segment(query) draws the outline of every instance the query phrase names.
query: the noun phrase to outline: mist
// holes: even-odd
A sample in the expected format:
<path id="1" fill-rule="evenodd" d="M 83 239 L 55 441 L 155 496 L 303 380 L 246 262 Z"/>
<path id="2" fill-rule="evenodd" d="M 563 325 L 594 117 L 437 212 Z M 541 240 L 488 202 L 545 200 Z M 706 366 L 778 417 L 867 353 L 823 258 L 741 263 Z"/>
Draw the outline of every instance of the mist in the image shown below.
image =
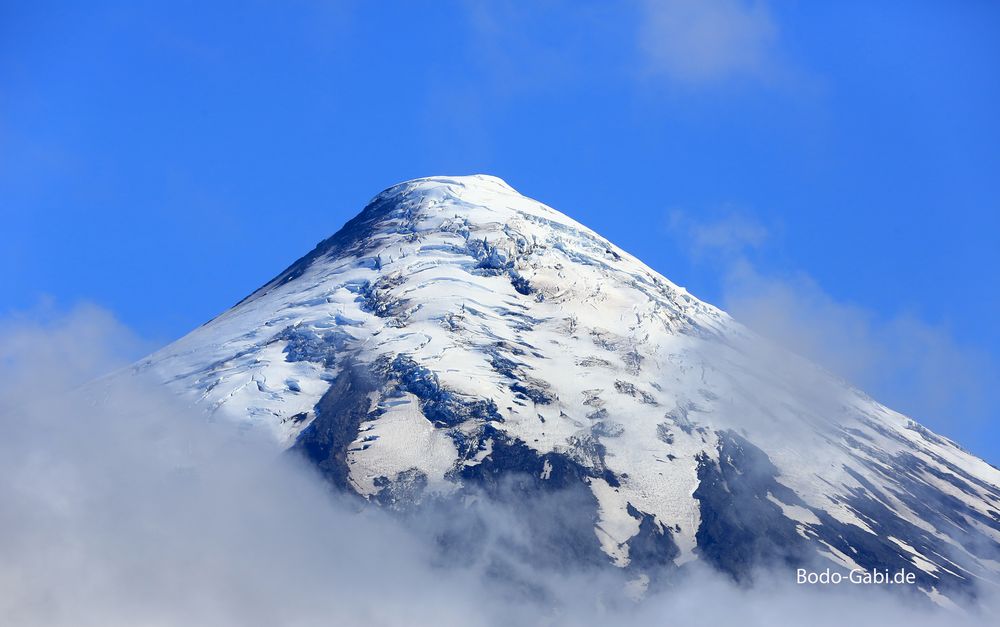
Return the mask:
<path id="1" fill-rule="evenodd" d="M 7 625 L 591 625 L 840 624 L 881 625 L 990 624 L 992 599 L 979 609 L 959 613 L 917 606 L 877 589 L 796 586 L 787 572 L 759 573 L 752 588 L 737 586 L 722 576 L 694 566 L 683 577 L 635 602 L 624 592 L 627 577 L 605 571 L 539 566 L 518 549 L 554 517 L 539 508 L 532 520 L 498 503 L 447 504 L 422 514 L 396 515 L 333 492 L 311 467 L 280 449 L 267 434 L 228 420 L 216 420 L 129 371 L 125 365 L 146 345 L 108 312 L 95 307 L 83 307 L 39 321 L 29 314 L 0 322 L 0 623 Z M 474 530 L 475 551 L 459 543 L 459 552 L 442 558 L 440 534 L 446 520 L 450 529 Z M 502 556 L 517 582 L 497 575 L 498 556 Z"/>
<path id="2" fill-rule="evenodd" d="M 971 448 L 973 452 L 996 465 L 998 452 L 992 436 L 994 423 L 1000 409 L 1000 396 L 994 382 L 1000 379 L 1000 364 L 987 350 L 960 340 L 942 321 L 929 321 L 902 308 L 898 312 L 882 313 L 834 295 L 805 271 L 795 269 L 795 263 L 782 257 L 782 226 L 762 223 L 752 213 L 727 207 L 719 216 L 700 218 L 676 209 L 667 215 L 666 230 L 695 266 L 710 270 L 718 279 L 721 305 L 732 316 L 771 343 L 819 365 L 888 406 Z M 780 273 L 772 268 L 775 259 L 781 259 Z"/>

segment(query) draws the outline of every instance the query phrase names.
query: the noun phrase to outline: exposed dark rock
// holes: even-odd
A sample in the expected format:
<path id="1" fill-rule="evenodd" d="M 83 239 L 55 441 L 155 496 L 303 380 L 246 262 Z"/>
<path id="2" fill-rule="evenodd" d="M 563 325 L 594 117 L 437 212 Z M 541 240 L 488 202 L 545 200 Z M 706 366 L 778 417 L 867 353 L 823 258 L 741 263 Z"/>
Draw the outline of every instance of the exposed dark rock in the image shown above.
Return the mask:
<path id="1" fill-rule="evenodd" d="M 393 479 L 382 476 L 375 478 L 374 485 L 379 489 L 373 498 L 379 504 L 392 510 L 406 511 L 418 506 L 427 486 L 427 475 L 415 467 L 401 472 Z"/>
<path id="2" fill-rule="evenodd" d="M 659 423 L 656 428 L 657 432 L 657 436 L 659 440 L 667 444 L 674 444 L 674 437 L 671 431 L 669 423 Z"/>
<path id="3" fill-rule="evenodd" d="M 551 404 L 556 398 L 548 391 L 550 386 L 545 382 L 532 377 L 526 373 L 526 367 L 523 363 L 515 361 L 504 356 L 500 351 L 503 346 L 499 345 L 488 350 L 490 364 L 494 370 L 508 379 L 508 386 L 519 398 L 529 400 L 537 404 Z M 514 348 L 510 350 L 524 353 L 519 349 Z"/>
<path id="4" fill-rule="evenodd" d="M 613 438 L 620 437 L 625 431 L 625 427 L 621 423 L 613 421 L 599 421 L 591 427 L 591 432 L 595 437 L 602 438 Z"/>
<path id="5" fill-rule="evenodd" d="M 366 417 L 370 409 L 369 393 L 376 388 L 376 382 L 364 368 L 352 366 L 346 368 L 334 381 L 315 407 L 315 419 L 300 433 L 292 450 L 301 454 L 317 466 L 333 485 L 344 491 L 354 492 L 349 480 L 349 468 L 347 462 L 347 452 L 350 445 L 357 437 L 360 424 Z"/>
<path id="6" fill-rule="evenodd" d="M 679 548 L 673 538 L 671 529 L 658 522 L 654 516 L 638 510 L 630 504 L 627 504 L 627 514 L 640 521 L 639 531 L 628 542 L 629 569 L 647 574 L 651 579 L 658 578 L 674 567 L 674 560 L 680 553 Z"/>
<path id="7" fill-rule="evenodd" d="M 475 420 L 489 422 L 502 422 L 496 403 L 491 399 L 486 400 L 468 397 L 447 389 L 440 384 L 437 375 L 427 368 L 419 365 L 409 356 L 401 354 L 391 360 L 383 359 L 375 364 L 374 369 L 387 384 L 414 394 L 420 401 L 421 409 L 425 417 L 439 427 L 452 427 L 469 420 Z"/>
<path id="8" fill-rule="evenodd" d="M 406 279 L 401 274 L 380 276 L 374 283 L 366 281 L 359 290 L 358 300 L 361 304 L 361 309 L 382 318 L 397 318 L 403 315 L 407 302 L 392 297 L 391 291 L 404 283 Z"/>
<path id="9" fill-rule="evenodd" d="M 528 561 L 552 567 L 571 566 L 607 566 L 608 561 L 594 532 L 598 517 L 598 503 L 587 484 L 587 478 L 595 472 L 562 454 L 554 453 L 540 454 L 519 440 L 513 440 L 487 425 L 478 436 L 482 447 L 490 441 L 491 452 L 480 463 L 459 468 L 456 475 L 468 488 L 481 490 L 490 499 L 513 510 L 530 535 L 530 545 L 522 557 Z"/>
<path id="10" fill-rule="evenodd" d="M 530 295 L 533 291 L 529 281 L 515 269 L 515 260 L 518 255 L 500 249 L 486 240 L 470 239 L 467 243 L 467 253 L 478 261 L 475 267 L 477 273 L 489 276 L 498 276 L 506 274 L 515 290 L 522 295 Z"/>
<path id="11" fill-rule="evenodd" d="M 272 341 L 285 341 L 286 345 L 284 349 L 286 360 L 291 362 L 306 361 L 321 364 L 328 368 L 332 368 L 336 366 L 340 357 L 345 350 L 346 344 L 350 337 L 348 333 L 342 329 L 337 327 L 321 332 L 310 327 L 291 326 L 284 329 L 275 336 Z"/>
<path id="12" fill-rule="evenodd" d="M 804 538 L 797 532 L 795 522 L 784 516 L 781 509 L 767 498 L 769 492 L 786 504 L 804 505 L 792 491 L 777 482 L 778 471 L 763 452 L 733 431 L 720 431 L 719 436 L 719 463 L 703 455 L 699 457 L 698 472 L 699 484 L 693 495 L 700 503 L 701 523 L 696 533 L 697 551 L 705 560 L 738 582 L 749 583 L 755 568 L 769 566 L 797 567 L 806 561 L 809 550 Z"/>

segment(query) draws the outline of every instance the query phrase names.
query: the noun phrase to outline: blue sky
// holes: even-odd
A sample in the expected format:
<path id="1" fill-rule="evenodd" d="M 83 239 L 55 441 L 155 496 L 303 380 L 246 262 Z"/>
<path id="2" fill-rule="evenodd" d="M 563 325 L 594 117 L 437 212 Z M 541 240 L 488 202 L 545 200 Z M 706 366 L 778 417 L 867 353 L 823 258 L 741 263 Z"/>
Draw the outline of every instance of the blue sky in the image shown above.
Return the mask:
<path id="1" fill-rule="evenodd" d="M 238 301 L 352 217 L 374 193 L 400 180 L 434 174 L 491 173 L 600 232 L 702 298 L 723 306 L 994 462 L 1000 461 L 1000 397 L 994 388 L 1000 349 L 1000 115 L 1000 6 L 985 2 L 765 2 L 664 0 L 622 3 L 320 3 L 316 2 L 4 3 L 0 10 L 0 216 L 2 223 L 0 313 L 32 310 L 51 299 L 61 308 L 86 300 L 108 308 L 142 336 L 166 343 Z"/>

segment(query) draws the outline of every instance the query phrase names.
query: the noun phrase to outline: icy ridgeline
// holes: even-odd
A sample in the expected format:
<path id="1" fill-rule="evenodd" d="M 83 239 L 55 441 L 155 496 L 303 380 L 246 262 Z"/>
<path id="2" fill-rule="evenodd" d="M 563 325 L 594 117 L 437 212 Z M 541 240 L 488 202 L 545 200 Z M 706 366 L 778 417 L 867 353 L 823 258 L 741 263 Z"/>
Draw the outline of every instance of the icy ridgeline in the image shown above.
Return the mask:
<path id="1" fill-rule="evenodd" d="M 703 303 L 592 231 L 549 207 L 520 195 L 497 177 L 480 176 L 419 178 L 387 189 L 338 232 L 240 304 L 138 364 L 221 414 L 267 427 L 287 446 L 299 449 L 337 486 L 396 509 L 477 489 L 509 501 L 541 494 L 573 494 L 558 523 L 564 532 L 550 544 L 553 559 L 613 563 L 644 581 L 699 558 L 741 580 L 755 567 L 802 565 L 900 569 L 916 572 L 921 589 L 942 604 L 979 584 L 997 585 L 1000 530 L 1000 471 L 804 361 L 766 345 L 718 309 Z"/>

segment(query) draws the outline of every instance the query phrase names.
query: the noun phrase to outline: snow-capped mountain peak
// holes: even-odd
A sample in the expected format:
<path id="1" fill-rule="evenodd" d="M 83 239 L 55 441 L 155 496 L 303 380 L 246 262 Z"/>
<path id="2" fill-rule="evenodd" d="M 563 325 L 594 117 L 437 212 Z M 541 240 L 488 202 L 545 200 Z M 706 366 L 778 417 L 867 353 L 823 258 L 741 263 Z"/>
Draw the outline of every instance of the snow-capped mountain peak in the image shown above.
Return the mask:
<path id="1" fill-rule="evenodd" d="M 762 565 L 825 562 L 841 568 L 905 568 L 917 574 L 920 587 L 935 599 L 971 589 L 973 582 L 996 582 L 1000 568 L 994 560 L 1000 537 L 1000 471 L 804 360 L 765 343 L 723 312 L 697 299 L 610 242 L 565 215 L 518 193 L 498 177 L 476 175 L 417 179 L 384 190 L 344 227 L 235 307 L 138 364 L 217 413 L 271 430 L 282 445 L 305 453 L 337 486 L 393 508 L 473 490 L 496 492 L 503 477 L 528 477 L 517 485 L 525 491 L 581 490 L 578 530 L 566 533 L 575 553 L 647 576 L 700 558 L 740 580 Z"/>

